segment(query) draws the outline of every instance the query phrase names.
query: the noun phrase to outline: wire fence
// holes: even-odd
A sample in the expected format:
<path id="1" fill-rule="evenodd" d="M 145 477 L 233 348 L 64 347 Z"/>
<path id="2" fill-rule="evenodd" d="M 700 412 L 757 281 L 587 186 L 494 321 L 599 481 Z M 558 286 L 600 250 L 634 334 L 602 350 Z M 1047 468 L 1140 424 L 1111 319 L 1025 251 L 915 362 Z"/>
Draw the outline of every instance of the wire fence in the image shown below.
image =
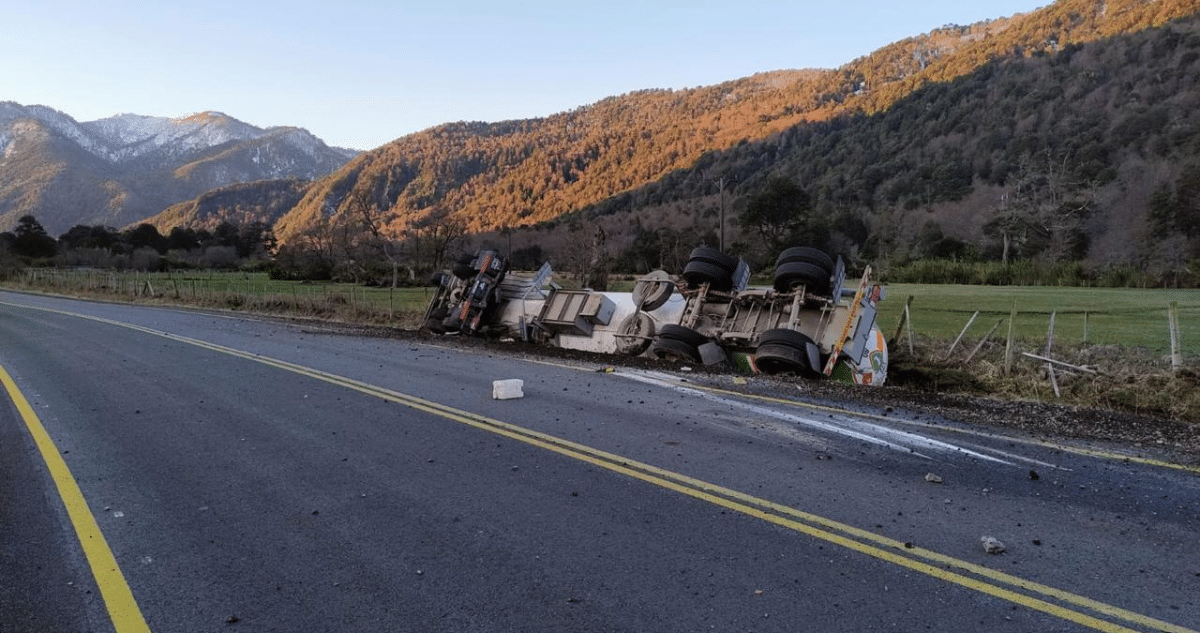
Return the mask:
<path id="1" fill-rule="evenodd" d="M 203 306 L 325 316 L 335 315 L 348 320 L 403 323 L 413 322 L 423 312 L 432 291 L 425 288 L 380 288 L 344 284 L 273 280 L 265 273 L 241 273 L 214 271 L 162 272 L 115 271 L 88 269 L 28 268 L 9 276 L 8 283 L 44 291 L 120 298 L 170 301 Z"/>

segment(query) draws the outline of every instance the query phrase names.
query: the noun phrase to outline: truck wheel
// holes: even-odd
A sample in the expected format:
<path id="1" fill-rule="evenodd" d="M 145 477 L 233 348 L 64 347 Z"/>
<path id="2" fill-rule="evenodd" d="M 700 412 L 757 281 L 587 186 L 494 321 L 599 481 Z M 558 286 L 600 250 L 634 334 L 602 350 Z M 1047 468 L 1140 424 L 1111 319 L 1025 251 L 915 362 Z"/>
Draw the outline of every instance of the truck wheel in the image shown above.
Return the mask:
<path id="1" fill-rule="evenodd" d="M 659 337 L 650 348 L 650 352 L 657 358 L 661 360 L 670 360 L 684 362 L 700 362 L 700 354 L 696 347 L 682 341 Z"/>
<path id="2" fill-rule="evenodd" d="M 622 323 L 616 336 L 618 343 L 618 352 L 632 356 L 638 356 L 645 352 L 652 344 L 655 333 L 655 324 L 653 319 L 645 313 L 630 314 Z"/>
<path id="3" fill-rule="evenodd" d="M 706 282 L 712 289 L 720 291 L 732 290 L 733 282 L 731 273 L 720 266 L 703 260 L 691 260 L 684 269 L 683 275 L 691 287 L 697 287 Z"/>
<path id="4" fill-rule="evenodd" d="M 654 271 L 643 277 L 636 282 L 632 291 L 632 297 L 634 304 L 644 311 L 654 311 L 666 303 L 672 295 L 676 286 L 669 275 L 663 271 Z"/>
<path id="5" fill-rule="evenodd" d="M 689 261 L 701 261 L 713 264 L 725 270 L 731 274 L 737 269 L 738 259 L 726 254 L 715 248 L 705 246 L 701 246 L 692 250 L 689 256 Z"/>
<path id="6" fill-rule="evenodd" d="M 798 331 L 784 328 L 765 330 L 759 335 L 758 344 L 760 346 L 768 344 L 780 344 L 802 350 L 806 349 L 807 344 L 812 343 L 812 339 L 806 335 Z"/>
<path id="7" fill-rule="evenodd" d="M 806 286 L 807 292 L 814 295 L 823 296 L 830 293 L 830 275 L 818 265 L 799 261 L 784 263 L 776 268 L 774 279 L 774 288 L 780 292 L 788 292 L 801 285 Z"/>
<path id="8" fill-rule="evenodd" d="M 792 373 L 799 375 L 811 375 L 811 371 L 803 354 L 799 351 L 789 346 L 777 345 L 760 346 L 756 351 L 754 359 L 755 365 L 761 372 L 771 375 Z"/>
<path id="9" fill-rule="evenodd" d="M 664 324 L 659 331 L 658 338 L 683 342 L 694 348 L 696 348 L 708 342 L 708 338 L 693 329 L 683 326 L 675 324 Z"/>
<path id="10" fill-rule="evenodd" d="M 464 264 L 464 263 L 459 262 L 454 265 L 452 271 L 455 277 L 464 280 L 469 279 L 475 276 L 477 272 L 470 262 Z"/>
<path id="11" fill-rule="evenodd" d="M 821 267 L 829 272 L 831 276 L 835 266 L 833 259 L 826 253 L 818 249 L 810 247 L 792 247 L 781 252 L 776 261 L 776 268 L 785 263 L 796 262 L 800 262 L 813 264 Z"/>
<path id="12" fill-rule="evenodd" d="M 426 326 L 428 330 L 436 334 L 442 334 L 446 332 L 446 328 L 443 324 L 443 320 L 447 317 L 449 311 L 446 306 L 439 306 L 431 311 L 426 321 Z"/>
<path id="13" fill-rule="evenodd" d="M 811 378 L 815 378 L 821 375 L 820 366 L 819 349 L 810 337 L 800 332 L 786 329 L 774 329 L 763 332 L 760 336 L 760 341 L 755 353 L 755 363 L 759 370 L 766 374 L 792 373 Z"/>

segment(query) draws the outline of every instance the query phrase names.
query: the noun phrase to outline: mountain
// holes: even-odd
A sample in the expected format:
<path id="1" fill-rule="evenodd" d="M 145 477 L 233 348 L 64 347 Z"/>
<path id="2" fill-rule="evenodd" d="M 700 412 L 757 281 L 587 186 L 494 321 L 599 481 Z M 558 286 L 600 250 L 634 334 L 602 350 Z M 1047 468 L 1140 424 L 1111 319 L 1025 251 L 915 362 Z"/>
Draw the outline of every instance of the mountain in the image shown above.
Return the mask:
<path id="1" fill-rule="evenodd" d="M 292 127 L 258 128 L 218 112 L 207 112 L 183 118 L 166 118 L 124 114 L 101 120 L 80 123 L 64 113 L 42 106 L 0 102 L 0 226 L 13 226 L 21 215 L 34 214 L 50 234 L 56 235 L 77 224 L 122 227 L 163 211 L 167 206 L 232 183 L 285 178 L 313 179 L 331 173 L 356 155 L 355 151 L 330 147 L 303 129 Z"/>
<path id="2" fill-rule="evenodd" d="M 310 186 L 312 181 L 294 178 L 239 183 L 211 190 L 193 199 L 172 205 L 160 213 L 146 219 L 145 223 L 155 226 L 162 235 L 167 235 L 174 227 L 186 227 L 211 231 L 224 222 L 239 226 L 260 222 L 272 225 L 283 215 L 297 205 Z"/>
<path id="3" fill-rule="evenodd" d="M 1152 193 L 1173 191 L 1198 153 L 1196 107 L 1200 49 L 1195 0 L 1062 0 L 1037 11 L 966 26 L 951 25 L 888 46 L 836 69 L 770 72 L 699 89 L 638 91 L 544 118 L 493 123 L 453 122 L 405 137 L 359 156 L 311 187 L 301 202 L 277 222 L 276 235 L 284 242 L 333 222 L 354 222 L 366 207 L 397 237 L 443 217 L 463 223 L 471 233 L 514 228 L 518 243 L 546 242 L 550 232 L 590 222 L 603 226 L 613 250 L 625 248 L 657 229 L 690 230 L 709 240 L 719 207 L 728 199 L 731 210 L 775 176 L 793 178 L 810 191 L 818 220 L 830 225 L 834 246 L 886 256 L 912 252 L 922 241 L 956 240 L 983 251 L 998 242 L 1036 254 L 1035 242 L 1060 241 L 1055 250 L 1099 260 L 1139 257 L 1127 231 L 1144 231 Z M 1032 209 L 1087 196 L 1069 235 L 1037 236 L 1054 228 L 1034 222 Z M 747 252 L 755 249 L 755 235 L 735 235 Z"/>

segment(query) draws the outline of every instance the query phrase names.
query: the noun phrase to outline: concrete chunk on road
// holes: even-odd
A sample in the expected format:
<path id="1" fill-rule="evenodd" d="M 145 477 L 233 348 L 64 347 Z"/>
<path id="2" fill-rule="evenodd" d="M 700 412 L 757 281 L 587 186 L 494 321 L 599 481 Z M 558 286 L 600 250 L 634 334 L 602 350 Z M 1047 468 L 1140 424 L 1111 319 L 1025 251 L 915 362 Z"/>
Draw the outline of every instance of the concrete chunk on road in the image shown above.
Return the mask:
<path id="1" fill-rule="evenodd" d="M 499 380 L 493 381 L 493 399 L 503 400 L 523 398 L 523 380 L 519 379 L 509 379 L 507 380 Z"/>

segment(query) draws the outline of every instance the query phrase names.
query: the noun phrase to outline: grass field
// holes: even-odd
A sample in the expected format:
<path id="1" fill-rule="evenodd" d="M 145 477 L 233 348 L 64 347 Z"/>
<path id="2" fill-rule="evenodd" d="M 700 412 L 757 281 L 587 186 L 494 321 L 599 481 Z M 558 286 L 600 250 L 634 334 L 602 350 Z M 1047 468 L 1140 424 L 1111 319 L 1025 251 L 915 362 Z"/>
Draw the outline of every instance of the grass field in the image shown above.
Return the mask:
<path id="1" fill-rule="evenodd" d="M 1083 343 L 1145 348 L 1155 352 L 1170 353 L 1168 305 L 1177 301 L 1182 351 L 1193 359 L 1200 354 L 1200 290 L 1127 289 L 1063 287 L 1018 287 L 895 284 L 886 287 L 887 297 L 880 305 L 878 323 L 887 336 L 895 334 L 909 296 L 913 297 L 910 313 L 914 335 L 938 339 L 955 339 L 976 311 L 980 313 L 967 331 L 966 338 L 980 339 L 1000 320 L 1004 321 L 994 336 L 1002 339 L 1007 335 L 1008 319 L 1016 306 L 1015 335 L 1024 340 L 1046 340 L 1052 312 L 1055 317 L 1054 341 L 1066 344 Z"/>

